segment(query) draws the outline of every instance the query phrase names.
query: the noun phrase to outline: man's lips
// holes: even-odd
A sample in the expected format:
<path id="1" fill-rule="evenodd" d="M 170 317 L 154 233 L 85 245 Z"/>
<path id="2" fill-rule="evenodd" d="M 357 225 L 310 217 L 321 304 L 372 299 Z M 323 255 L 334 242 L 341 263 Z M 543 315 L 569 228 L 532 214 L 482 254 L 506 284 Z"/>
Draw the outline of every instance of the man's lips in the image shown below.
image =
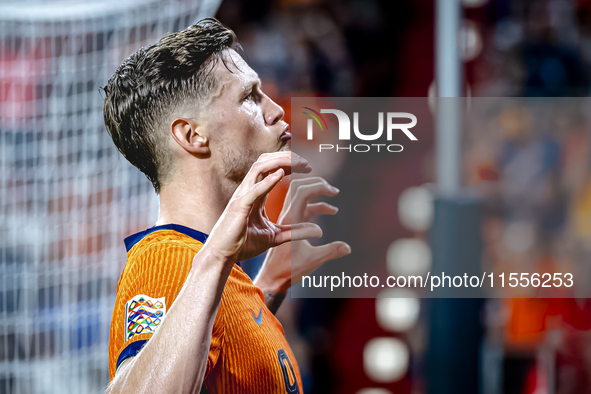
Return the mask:
<path id="1" fill-rule="evenodd" d="M 282 134 L 280 135 L 279 139 L 284 142 L 290 141 L 292 137 L 289 126 L 287 124 Z"/>

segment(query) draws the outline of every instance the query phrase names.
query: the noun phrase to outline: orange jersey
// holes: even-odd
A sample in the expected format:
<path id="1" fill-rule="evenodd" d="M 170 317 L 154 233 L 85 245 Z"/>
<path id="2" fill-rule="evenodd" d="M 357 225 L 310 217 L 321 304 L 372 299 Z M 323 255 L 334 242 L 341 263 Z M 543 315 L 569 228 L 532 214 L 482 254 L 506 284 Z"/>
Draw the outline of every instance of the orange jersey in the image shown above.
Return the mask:
<path id="1" fill-rule="evenodd" d="M 214 324 L 204 384 L 208 394 L 227 393 L 255 393 L 259 394 L 302 393 L 301 379 L 297 363 L 285 338 L 282 326 L 265 304 L 263 293 L 250 279 L 239 266 L 234 266 L 225 286 L 221 302 Z M 190 270 L 193 258 L 207 240 L 207 235 L 181 225 L 166 225 L 154 227 L 125 239 L 128 252 L 128 259 L 117 286 L 117 295 L 111 323 L 109 346 L 109 362 L 110 380 L 114 377 L 118 366 L 127 358 L 136 355 L 160 325 L 181 289 Z"/>

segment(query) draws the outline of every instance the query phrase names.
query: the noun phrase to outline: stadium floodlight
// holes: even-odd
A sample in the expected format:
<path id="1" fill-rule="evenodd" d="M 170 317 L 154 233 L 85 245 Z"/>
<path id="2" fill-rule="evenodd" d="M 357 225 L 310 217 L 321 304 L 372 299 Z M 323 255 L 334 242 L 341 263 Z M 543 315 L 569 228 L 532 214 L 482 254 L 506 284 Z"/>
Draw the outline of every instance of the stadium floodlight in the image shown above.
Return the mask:
<path id="1" fill-rule="evenodd" d="M 0 2 L 0 209 L 0 393 L 102 393 L 108 382 L 108 335 L 117 281 L 126 258 L 121 239 L 135 230 L 151 226 L 157 213 L 157 201 L 150 182 L 119 155 L 103 125 L 102 97 L 99 91 L 121 62 L 138 48 L 153 43 L 166 32 L 178 31 L 215 12 L 221 0 L 180 0 L 30 1 Z"/>
<path id="2" fill-rule="evenodd" d="M 433 196 L 428 187 L 424 186 L 417 187 L 413 186 L 402 191 L 398 200 L 398 216 L 402 225 L 411 230 L 419 232 L 427 231 L 432 224 L 434 211 L 433 200 Z"/>
<path id="3" fill-rule="evenodd" d="M 420 302 L 412 290 L 398 288 L 396 289 L 390 289 L 382 290 L 376 300 L 376 318 L 378 323 L 383 329 L 395 332 L 404 332 L 413 328 L 418 323 L 420 308 Z"/>
<path id="4" fill-rule="evenodd" d="M 391 394 L 393 393 L 389 390 L 382 388 L 364 388 L 357 392 L 356 394 Z"/>
<path id="5" fill-rule="evenodd" d="M 432 267 L 432 252 L 428 243 L 422 239 L 416 238 L 399 238 L 392 242 L 387 251 L 386 259 L 388 271 L 391 275 L 420 276 L 425 276 Z"/>
<path id="6" fill-rule="evenodd" d="M 366 343 L 363 354 L 364 366 L 364 370 L 368 377 L 374 381 L 382 383 L 393 382 L 400 380 L 406 375 L 408 369 L 410 353 L 407 345 L 401 340 L 397 338 L 387 337 L 381 337 L 372 339 Z"/>

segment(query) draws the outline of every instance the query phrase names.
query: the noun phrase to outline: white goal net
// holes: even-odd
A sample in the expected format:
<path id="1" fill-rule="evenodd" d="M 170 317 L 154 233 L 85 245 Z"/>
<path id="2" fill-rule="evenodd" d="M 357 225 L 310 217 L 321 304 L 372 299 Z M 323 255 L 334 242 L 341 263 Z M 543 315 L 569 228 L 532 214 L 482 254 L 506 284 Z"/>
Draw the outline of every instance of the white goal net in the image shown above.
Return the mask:
<path id="1" fill-rule="evenodd" d="M 122 61 L 139 47 L 153 43 L 166 32 L 181 30 L 202 18 L 214 14 L 221 0 L 114 0 L 100 1 L 44 0 L 7 2 L 0 0 L 0 393 L 103 393 L 108 381 L 108 335 L 117 281 L 126 259 L 123 237 L 154 224 L 157 213 L 157 200 L 148 180 L 120 156 L 105 129 L 102 114 L 102 96 L 99 90 Z"/>

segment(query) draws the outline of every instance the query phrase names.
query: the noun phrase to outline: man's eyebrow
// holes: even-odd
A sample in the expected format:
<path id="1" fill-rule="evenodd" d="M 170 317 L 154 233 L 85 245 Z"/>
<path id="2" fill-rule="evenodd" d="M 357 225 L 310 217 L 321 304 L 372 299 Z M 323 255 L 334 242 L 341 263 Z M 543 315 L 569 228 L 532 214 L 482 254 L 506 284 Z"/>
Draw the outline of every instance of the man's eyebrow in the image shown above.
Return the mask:
<path id="1" fill-rule="evenodd" d="M 254 87 L 258 85 L 260 87 L 262 86 L 262 82 L 260 78 L 255 79 L 257 80 L 251 81 L 244 87 L 243 91 L 244 93 L 248 92 Z"/>

